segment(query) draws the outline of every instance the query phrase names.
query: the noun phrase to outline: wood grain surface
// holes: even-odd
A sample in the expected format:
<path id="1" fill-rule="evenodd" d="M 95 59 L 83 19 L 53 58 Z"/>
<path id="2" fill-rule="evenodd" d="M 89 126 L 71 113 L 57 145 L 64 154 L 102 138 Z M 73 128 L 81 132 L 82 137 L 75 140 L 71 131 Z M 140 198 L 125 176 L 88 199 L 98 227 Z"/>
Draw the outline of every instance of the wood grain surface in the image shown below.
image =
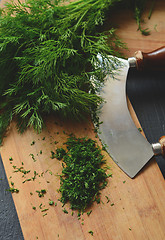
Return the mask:
<path id="1" fill-rule="evenodd" d="M 103 151 L 108 164 L 111 169 L 107 171 L 113 175 L 109 179 L 108 186 L 101 193 L 101 204 L 94 203 L 88 210 L 93 210 L 89 217 L 85 212 L 79 221 L 75 211 L 73 217 L 68 203 L 65 207 L 69 214 L 65 214 L 62 210 L 62 205 L 58 200 L 61 194 L 57 191 L 60 183 L 58 175 L 62 172 L 61 161 L 51 158 L 51 151 L 55 151 L 56 148 L 62 146 L 66 139 L 68 133 L 73 133 L 78 137 L 87 136 L 96 140 L 100 143 L 93 130 L 93 123 L 89 120 L 85 123 L 63 122 L 50 115 L 46 121 L 47 128 L 39 135 L 35 133 L 32 129 L 28 129 L 23 135 L 18 134 L 14 120 L 9 129 L 2 148 L 1 153 L 9 184 L 14 183 L 15 188 L 19 188 L 19 193 L 13 193 L 13 198 L 18 215 L 25 240 L 31 240 L 35 239 L 46 240 L 84 240 L 88 239 L 101 240 L 161 240 L 165 239 L 165 186 L 163 177 L 154 159 L 153 158 L 135 179 L 130 179 L 127 175 L 123 173 L 107 154 Z M 151 35 L 146 37 L 140 34 L 131 13 L 121 12 L 117 17 L 116 22 L 118 26 L 118 33 L 128 45 L 129 51 L 125 51 L 126 56 L 131 56 L 136 50 L 149 51 L 164 45 L 165 35 L 165 14 L 164 16 L 165 5 L 165 1 L 156 1 L 155 9 L 150 20 L 146 24 L 151 30 Z M 46 189 L 47 192 L 44 197 L 39 199 L 36 190 Z M 25 174 L 18 172 L 13 172 L 21 167 L 30 173 Z M 49 200 L 56 202 L 58 206 L 49 206 Z M 24 181 L 33 177 L 36 171 L 37 175 L 34 181 Z M 93 236 L 88 232 L 93 230 Z M 49 209 L 45 212 L 41 212 L 46 208 Z M 133 115 L 136 122 L 137 120 L 132 110 Z M 106 196 L 111 200 L 108 203 Z M 12 157 L 13 161 L 8 160 Z M 36 206 L 36 210 L 32 209 Z M 155 24 L 157 26 L 155 31 Z M 43 216 L 46 212 L 47 215 Z"/>

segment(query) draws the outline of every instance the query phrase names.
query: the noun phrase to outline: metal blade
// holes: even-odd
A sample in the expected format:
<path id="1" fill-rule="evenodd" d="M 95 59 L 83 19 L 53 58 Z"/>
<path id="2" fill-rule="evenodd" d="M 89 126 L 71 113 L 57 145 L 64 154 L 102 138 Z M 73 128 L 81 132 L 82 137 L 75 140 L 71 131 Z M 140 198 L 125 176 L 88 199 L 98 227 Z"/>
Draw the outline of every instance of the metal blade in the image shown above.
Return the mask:
<path id="1" fill-rule="evenodd" d="M 115 73 L 115 79 L 108 75 L 104 86 L 100 92 L 101 97 L 106 101 L 101 107 L 99 114 L 99 118 L 102 123 L 99 127 L 99 136 L 103 144 L 105 144 L 107 150 L 109 154 L 116 163 L 129 177 L 133 178 L 143 167 L 150 159 L 154 155 L 153 153 L 151 144 L 145 139 L 136 127 L 131 117 L 127 106 L 126 93 L 126 84 L 127 76 L 129 68 L 129 64 L 127 60 L 120 59 L 124 65 L 121 69 L 118 69 Z"/>

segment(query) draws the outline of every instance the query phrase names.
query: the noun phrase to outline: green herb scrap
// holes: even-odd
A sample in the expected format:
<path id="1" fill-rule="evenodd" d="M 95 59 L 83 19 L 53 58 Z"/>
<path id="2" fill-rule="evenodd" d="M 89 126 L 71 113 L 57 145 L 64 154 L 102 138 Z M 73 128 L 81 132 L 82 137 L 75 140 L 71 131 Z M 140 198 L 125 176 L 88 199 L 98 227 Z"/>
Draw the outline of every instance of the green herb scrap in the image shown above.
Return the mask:
<path id="1" fill-rule="evenodd" d="M 90 231 L 87 232 L 90 233 L 93 237 L 93 231 L 90 230 Z"/>
<path id="2" fill-rule="evenodd" d="M 44 197 L 45 193 L 46 195 L 46 190 L 44 189 L 40 189 L 42 190 L 36 190 L 36 192 L 37 192 L 39 197 Z"/>
<path id="3" fill-rule="evenodd" d="M 142 132 L 142 128 L 138 128 L 139 132 Z"/>
<path id="4" fill-rule="evenodd" d="M 29 181 L 33 180 L 30 178 L 25 180 L 21 183 L 24 183 L 28 181 Z"/>
<path id="5" fill-rule="evenodd" d="M 44 212 L 43 217 L 47 215 L 47 213 L 45 213 Z"/>
<path id="6" fill-rule="evenodd" d="M 11 181 L 11 185 L 14 186 L 14 182 Z"/>
<path id="7" fill-rule="evenodd" d="M 7 189 L 7 191 L 10 191 L 12 193 L 19 193 L 19 190 L 16 188 L 9 187 L 11 188 Z"/>
<path id="8" fill-rule="evenodd" d="M 50 209 L 46 208 L 42 210 L 41 211 L 41 212 L 45 212 L 49 210 Z"/>
<path id="9" fill-rule="evenodd" d="M 35 141 L 32 141 L 31 146 L 35 144 Z"/>
<path id="10" fill-rule="evenodd" d="M 50 200 L 49 203 L 50 206 L 54 205 L 54 201 Z"/>
<path id="11" fill-rule="evenodd" d="M 68 214 L 68 212 L 64 207 L 63 212 L 66 214 Z"/>
<path id="12" fill-rule="evenodd" d="M 87 212 L 88 217 L 92 212 L 92 210 L 91 210 Z"/>
<path id="13" fill-rule="evenodd" d="M 33 155 L 32 153 L 28 155 L 31 156 L 33 161 L 36 162 L 37 160 L 35 158 L 34 154 Z"/>
<path id="14" fill-rule="evenodd" d="M 34 176 L 32 178 L 33 182 L 36 178 L 36 177 L 38 174 L 35 170 L 34 172 Z"/>
<path id="15" fill-rule="evenodd" d="M 25 170 L 24 167 L 16 167 L 14 164 L 13 167 L 15 169 L 14 172 L 19 172 L 23 173 L 23 176 L 29 173 L 31 171 L 29 170 Z"/>
<path id="16" fill-rule="evenodd" d="M 105 196 L 107 200 L 107 203 L 111 202 L 110 201 L 109 197 L 107 196 Z"/>
<path id="17" fill-rule="evenodd" d="M 137 23 L 138 27 L 138 29 L 142 34 L 143 35 L 147 36 L 148 34 L 149 36 L 150 32 L 148 28 L 142 28 L 142 24 L 144 21 L 142 18 L 142 14 L 144 10 L 144 9 L 146 6 L 147 0 L 135 0 L 134 3 L 134 13 L 135 19 Z"/>
<path id="18" fill-rule="evenodd" d="M 101 165 L 105 162 L 101 153 L 101 151 L 94 140 L 85 138 L 76 138 L 73 136 L 67 139 L 66 146 L 68 151 L 64 156 L 63 160 L 65 164 L 63 167 L 62 174 L 60 178 L 60 191 L 62 195 L 61 202 L 65 204 L 69 200 L 72 209 L 77 209 L 80 211 L 84 211 L 93 201 L 97 201 L 98 196 L 101 189 L 107 185 L 107 175 L 104 169 L 101 168 Z"/>

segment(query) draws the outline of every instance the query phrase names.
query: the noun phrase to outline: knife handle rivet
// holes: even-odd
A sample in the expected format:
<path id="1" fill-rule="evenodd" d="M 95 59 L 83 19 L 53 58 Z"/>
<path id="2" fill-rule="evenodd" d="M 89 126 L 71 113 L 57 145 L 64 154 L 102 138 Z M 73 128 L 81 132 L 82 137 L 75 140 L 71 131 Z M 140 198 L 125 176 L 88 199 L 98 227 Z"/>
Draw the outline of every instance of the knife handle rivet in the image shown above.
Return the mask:
<path id="1" fill-rule="evenodd" d="M 129 58 L 128 59 L 129 67 L 132 68 L 136 68 L 136 58 L 135 57 L 131 57 Z"/>
<path id="2" fill-rule="evenodd" d="M 160 143 L 153 143 L 152 146 L 152 148 L 154 155 L 161 155 L 162 154 L 162 150 L 161 145 Z"/>

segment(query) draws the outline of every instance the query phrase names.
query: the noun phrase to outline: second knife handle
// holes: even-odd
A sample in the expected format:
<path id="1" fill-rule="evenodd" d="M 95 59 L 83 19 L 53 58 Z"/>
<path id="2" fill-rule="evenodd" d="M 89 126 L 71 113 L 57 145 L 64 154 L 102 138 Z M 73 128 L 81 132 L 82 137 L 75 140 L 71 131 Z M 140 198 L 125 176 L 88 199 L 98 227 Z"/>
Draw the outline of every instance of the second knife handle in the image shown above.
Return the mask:
<path id="1" fill-rule="evenodd" d="M 160 137 L 159 142 L 161 145 L 161 149 L 162 153 L 161 153 L 164 158 L 165 156 L 165 136 L 161 136 L 163 137 Z"/>
<path id="2" fill-rule="evenodd" d="M 135 56 L 136 60 L 137 69 L 142 70 L 164 70 L 165 72 L 165 46 L 162 47 L 157 49 L 153 51 L 148 53 L 143 53 L 145 52 L 139 51 L 135 52 Z"/>

